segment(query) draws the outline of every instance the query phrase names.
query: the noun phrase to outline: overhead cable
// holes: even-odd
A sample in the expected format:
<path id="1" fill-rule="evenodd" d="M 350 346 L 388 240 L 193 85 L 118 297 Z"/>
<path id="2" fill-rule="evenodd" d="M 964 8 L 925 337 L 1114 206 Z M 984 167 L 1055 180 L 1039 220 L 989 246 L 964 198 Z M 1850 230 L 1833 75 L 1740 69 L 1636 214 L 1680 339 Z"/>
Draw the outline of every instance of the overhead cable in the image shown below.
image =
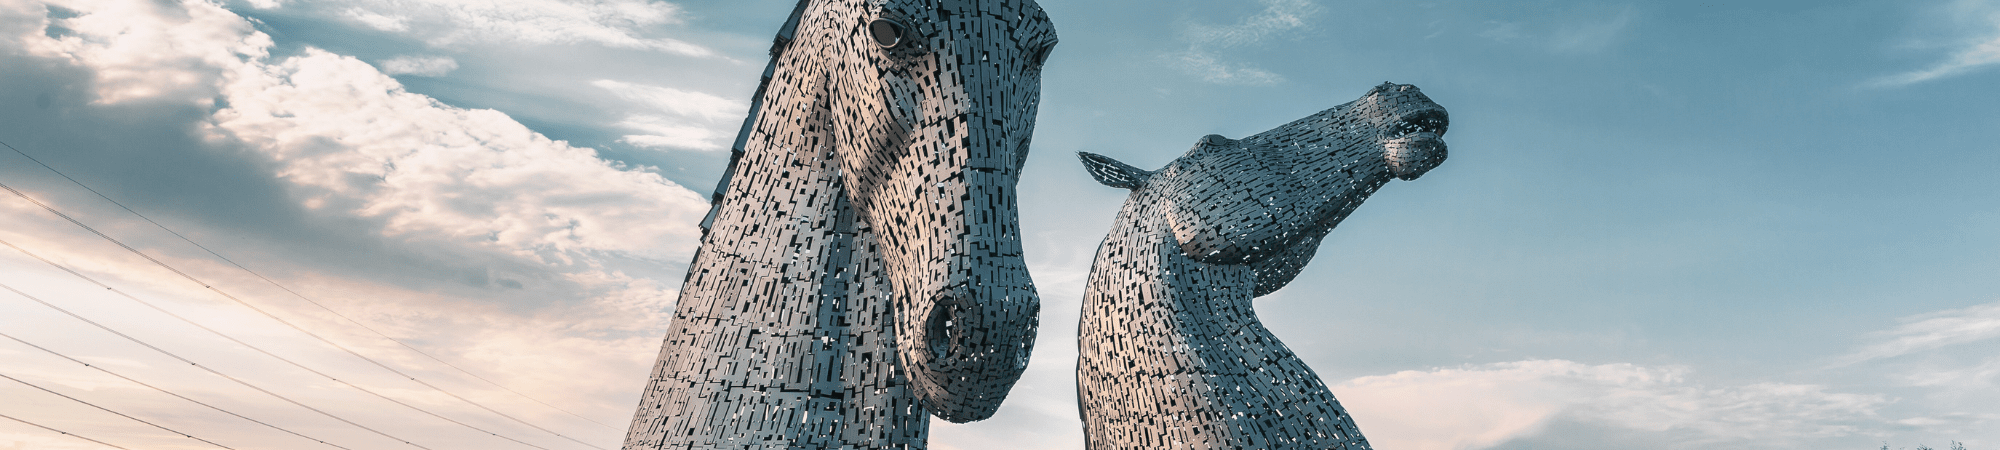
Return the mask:
<path id="1" fill-rule="evenodd" d="M 38 428 L 88 441 L 102 445 L 122 450 L 131 450 L 124 447 L 108 443 L 80 435 L 53 428 L 3 414 L 0 414 L 0 418 L 3 418 Z"/>
<path id="2" fill-rule="evenodd" d="M 188 438 L 203 442 L 223 449 L 234 450 L 233 448 L 201 438 L 148 421 L 85 401 L 5 374 L 0 373 L 0 377 L 58 396 L 116 415 Z"/>
<path id="3" fill-rule="evenodd" d="M 105 234 L 1 182 L 0 187 L 49 211 L 101 237 L 213 292 L 304 334 L 409 380 L 470 404 L 499 414 L 498 412 L 418 379 L 381 363 L 256 307 Z M 385 400 L 457 425 L 530 447 L 547 450 L 546 448 L 474 426 L 386 396 L 350 383 L 262 349 L 131 296 L 126 297 L 187 323 L 246 347 L 326 378 Z M 110 287 L 66 267 L 35 255 L 13 244 L 0 241 L 3 244 L 106 288 Z M 588 446 L 592 445 L 557 434 L 556 435 Z"/>
<path id="4" fill-rule="evenodd" d="M 27 159 L 128 212 L 223 261 L 337 317 L 380 337 L 471 377 L 530 401 L 612 430 L 620 429 L 553 405 L 512 389 L 430 354 L 368 326 L 251 269 L 142 214 L 118 201 L 28 154 L 4 142 L 0 142 L 0 146 L 4 146 Z M 538 429 L 542 428 L 501 413 L 501 415 Z"/>
<path id="5" fill-rule="evenodd" d="M 0 240 L 0 244 L 3 244 L 9 248 L 13 248 L 18 252 L 22 252 L 22 253 L 42 261 L 51 266 L 55 266 L 64 272 L 69 272 L 74 276 L 78 276 L 78 278 L 82 278 L 91 284 L 95 284 L 113 292 L 121 296 L 139 304 L 144 304 L 146 307 L 166 315 L 186 323 L 195 328 L 201 328 L 206 332 L 219 336 L 225 340 L 229 340 L 245 348 L 249 348 L 255 352 L 259 352 L 265 356 L 269 356 L 275 360 L 279 360 L 285 364 L 291 364 L 296 368 L 300 368 L 300 370 L 306 370 L 306 372 L 311 372 L 317 376 L 321 376 L 327 380 L 331 380 L 349 388 L 353 388 L 371 396 L 376 396 L 376 398 L 382 398 L 382 400 L 387 400 L 393 404 L 399 404 L 404 408 L 410 408 L 410 410 L 416 410 L 416 412 L 422 412 L 422 414 L 429 414 L 434 418 L 438 418 L 438 420 L 444 420 L 444 422 L 452 422 L 452 424 L 458 424 L 458 426 L 464 426 L 464 428 L 471 428 L 477 432 L 484 432 L 484 434 L 491 434 L 496 438 L 502 438 L 502 440 L 511 440 L 516 444 L 522 444 L 522 446 L 532 446 L 532 448 L 542 448 L 542 450 L 548 450 L 548 448 L 544 448 L 544 446 L 536 446 L 536 444 L 528 444 L 528 442 L 522 442 L 522 440 L 516 440 L 516 438 L 508 438 L 508 436 L 503 436 L 497 432 L 491 432 L 485 428 L 478 428 L 478 426 L 472 426 L 472 424 L 466 424 L 466 422 L 459 422 L 453 418 L 447 418 L 441 414 L 436 414 L 436 412 L 430 412 L 430 410 L 424 410 L 424 408 L 417 408 L 412 404 L 407 404 L 401 400 L 396 400 L 396 398 L 391 398 L 373 390 L 368 390 L 368 388 L 363 388 L 357 384 L 353 384 L 347 380 L 341 380 L 335 376 L 331 376 L 325 372 L 320 372 L 320 370 L 314 370 L 314 368 L 309 368 L 304 364 L 299 364 L 290 358 L 285 358 L 269 350 L 265 350 L 259 346 L 253 346 L 248 342 L 244 342 L 226 334 L 215 328 L 209 328 L 203 324 L 199 324 L 189 318 L 185 318 L 179 314 L 175 314 L 163 308 L 145 300 L 141 300 L 135 296 L 131 296 L 122 290 L 109 286 L 103 282 L 99 282 L 94 278 L 90 278 L 90 276 L 85 276 L 82 273 L 62 265 L 42 257 L 40 254 L 35 254 L 19 246 L 15 246 L 10 242 L 6 242 L 6 240 Z M 0 284 L 0 288 L 6 288 L 8 290 L 14 290 L 14 295 L 15 294 L 22 294 L 22 296 L 28 296 L 28 294 L 23 294 L 20 291 L 13 288 L 7 288 L 5 284 Z M 4 184 L 0 184 L 0 188 L 8 188 L 8 190 L 13 190 Z M 47 305 L 51 308 L 55 308 L 50 304 Z M 36 302 L 40 302 L 40 300 L 36 300 Z M 110 328 L 106 328 L 106 330 L 110 330 Z"/>
<path id="6" fill-rule="evenodd" d="M 0 282 L 0 289 L 4 289 L 105 331 L 212 374 L 292 404 L 376 434 L 425 450 L 431 449 L 357 423 L 347 419 L 305 404 L 255 385 L 236 377 L 228 375 L 209 367 L 199 364 L 146 342 L 125 334 L 25 293 Z M 1 240 L 0 243 L 21 250 L 10 243 Z"/>
<path id="7" fill-rule="evenodd" d="M 47 353 L 104 373 L 174 397 L 267 427 L 326 445 L 345 450 L 351 450 L 346 447 L 334 444 L 281 427 L 236 413 L 210 404 L 196 400 L 168 390 L 122 375 L 99 366 L 88 363 L 8 334 L 0 331 L 0 336 Z"/>

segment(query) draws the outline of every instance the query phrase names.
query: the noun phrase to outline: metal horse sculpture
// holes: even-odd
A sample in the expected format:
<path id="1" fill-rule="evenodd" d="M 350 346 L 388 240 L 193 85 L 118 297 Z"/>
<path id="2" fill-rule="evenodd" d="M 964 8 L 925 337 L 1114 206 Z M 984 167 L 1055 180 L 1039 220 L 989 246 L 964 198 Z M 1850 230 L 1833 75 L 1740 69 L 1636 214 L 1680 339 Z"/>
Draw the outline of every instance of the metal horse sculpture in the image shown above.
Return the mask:
<path id="1" fill-rule="evenodd" d="M 1415 179 L 1445 159 L 1446 112 L 1412 86 L 1384 84 L 1360 99 L 1238 141 L 1211 134 L 1159 171 L 1144 171 L 1095 154 L 1080 153 L 1087 170 L 1102 184 L 1133 190 L 1097 253 L 1087 285 L 1079 334 L 1078 394 L 1089 449 L 1369 449 L 1369 444 L 1321 380 L 1257 320 L 1251 299 L 1278 290 L 1294 278 L 1315 252 L 1322 238 L 1370 195 L 1393 178 Z"/>
<path id="2" fill-rule="evenodd" d="M 1025 368 L 1036 334 L 1039 300 L 1021 257 L 1015 189 L 1038 109 L 1040 66 L 1057 38 L 1044 12 L 1031 0 L 802 0 L 776 41 L 771 62 L 705 226 L 706 234 L 687 275 L 666 339 L 625 441 L 624 449 L 699 448 L 925 448 L 930 414 L 958 423 L 990 417 Z"/>

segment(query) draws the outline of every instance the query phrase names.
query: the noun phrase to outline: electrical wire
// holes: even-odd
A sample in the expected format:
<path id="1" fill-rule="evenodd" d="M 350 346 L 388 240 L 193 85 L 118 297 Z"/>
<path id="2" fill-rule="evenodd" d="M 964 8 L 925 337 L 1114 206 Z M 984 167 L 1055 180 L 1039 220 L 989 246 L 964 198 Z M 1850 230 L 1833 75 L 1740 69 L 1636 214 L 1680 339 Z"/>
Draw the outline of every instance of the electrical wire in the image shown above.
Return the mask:
<path id="1" fill-rule="evenodd" d="M 35 206 L 40 206 L 49 212 L 51 212 L 57 216 L 61 216 L 66 220 L 70 220 L 70 224 L 76 224 L 76 226 L 80 226 L 92 234 L 96 234 L 105 240 L 110 240 L 111 244 L 116 244 L 125 250 L 129 250 L 134 253 L 145 258 L 154 264 L 158 264 L 162 268 L 166 268 L 168 271 L 188 279 L 197 284 L 202 284 L 202 288 L 207 288 L 211 292 L 215 292 L 224 298 L 228 298 L 228 300 L 233 300 L 237 304 L 241 304 L 245 308 L 249 308 L 258 314 L 262 314 L 271 320 L 278 320 L 278 324 L 285 324 L 294 330 L 315 338 L 321 342 L 325 342 L 330 346 L 334 346 L 334 348 L 339 348 L 343 352 L 347 352 L 357 358 L 361 358 L 367 362 L 371 362 L 383 370 L 387 370 L 393 374 L 398 374 L 398 376 L 403 376 L 409 380 L 411 380 L 417 384 L 423 384 L 428 388 L 432 388 L 432 390 L 438 390 L 438 392 L 443 392 L 448 396 L 452 396 L 452 398 L 457 398 L 463 402 L 468 402 L 468 404 L 472 404 L 472 400 L 467 400 L 456 394 L 452 394 L 452 392 L 447 392 L 437 386 L 433 386 L 427 382 L 422 382 L 422 380 L 418 380 L 409 374 L 405 374 L 399 370 L 395 370 L 389 366 L 385 366 L 381 362 L 377 362 L 372 358 L 368 358 L 368 356 L 363 356 L 359 352 L 355 352 L 344 346 L 340 346 L 340 344 L 336 344 L 327 338 L 325 338 L 319 334 L 314 334 L 314 332 L 309 332 L 305 328 L 301 328 L 297 324 L 293 324 L 289 320 L 285 320 L 267 312 L 261 308 L 257 308 L 251 304 L 233 296 L 227 292 L 223 292 L 214 286 L 210 286 L 208 283 L 188 275 L 186 272 L 182 272 L 173 266 L 169 266 L 165 262 L 161 262 L 157 258 L 153 258 L 149 254 L 145 254 L 136 248 L 132 248 L 132 246 L 128 246 L 119 240 L 101 232 L 83 222 L 79 222 L 69 214 L 63 214 L 53 206 L 49 206 L 39 200 L 35 200 L 26 194 L 22 194 L 19 190 L 15 190 L 10 186 L 6 186 L 6 184 L 0 184 L 0 190 L 8 190 L 8 192 L 14 192 L 14 196 L 19 196 L 30 202 L 34 202 Z M 159 306 L 155 306 L 144 300 L 139 300 L 134 296 L 125 296 L 135 302 L 139 302 L 145 306 L 147 306 L 153 310 L 157 310 L 163 314 L 167 314 L 173 318 L 177 318 L 182 322 L 186 322 L 186 324 L 191 324 L 196 327 L 216 335 L 236 343 L 245 348 L 250 348 L 250 350 L 255 350 L 266 356 L 270 356 L 270 358 L 276 358 L 276 360 L 281 360 L 287 364 L 291 364 L 297 368 L 301 368 L 307 372 L 312 372 L 312 374 L 318 374 L 318 376 L 323 376 L 328 380 L 333 380 L 339 384 L 343 384 L 349 388 L 354 388 L 354 390 L 360 390 L 360 392 L 365 392 L 371 396 L 376 396 L 376 398 L 382 398 L 382 400 L 388 400 L 388 402 L 394 402 L 394 404 L 399 404 L 405 408 L 410 408 L 410 410 L 416 410 L 416 412 L 422 412 L 422 414 L 429 414 L 435 418 L 439 418 L 445 422 L 452 422 L 452 424 L 458 424 L 458 426 L 464 426 L 464 428 L 471 428 L 477 432 L 484 432 L 484 434 L 491 434 L 496 438 L 502 438 L 502 440 L 511 440 L 516 444 L 522 444 L 522 446 L 532 446 L 532 448 L 542 448 L 542 450 L 548 450 L 548 448 L 544 448 L 544 446 L 536 446 L 536 444 L 529 444 L 523 440 L 516 440 L 516 438 L 510 438 L 510 436 L 504 436 L 504 434 L 498 434 L 498 432 L 490 432 L 490 430 L 484 430 L 484 428 L 478 428 L 478 426 L 472 426 L 472 424 L 466 424 L 466 422 L 459 422 L 453 418 L 447 418 L 441 414 L 436 414 L 436 412 L 430 412 L 430 410 L 424 410 L 424 408 L 417 408 L 411 404 L 407 404 L 401 400 L 396 400 L 396 398 L 389 398 L 383 394 L 377 394 L 372 390 L 368 390 L 368 388 L 362 388 L 362 386 L 357 386 L 351 382 L 346 382 L 346 380 L 340 380 L 340 378 L 335 378 L 324 372 L 320 372 L 320 370 L 314 370 L 314 368 L 309 368 L 304 364 L 299 364 L 293 360 L 289 360 L 283 356 L 278 356 L 278 354 L 273 354 L 262 348 L 258 348 L 258 346 L 253 346 L 248 342 L 243 342 L 237 338 L 233 338 L 227 334 L 223 334 L 212 328 L 208 328 L 208 326 L 202 326 L 202 324 L 197 324 L 192 320 L 188 320 L 188 318 L 183 318 L 178 314 L 173 314 L 167 310 L 165 310 Z M 61 268 L 65 272 L 69 272 L 75 276 L 79 276 L 85 280 L 89 280 L 94 284 L 98 284 L 98 286 L 104 286 L 104 288 L 111 288 L 101 282 L 97 282 L 88 276 L 84 276 L 81 272 L 76 272 L 76 270 L 71 270 L 61 264 L 57 264 L 51 260 L 47 260 L 41 256 L 37 256 L 24 248 L 20 248 L 20 246 L 15 246 L 9 242 L 4 242 L 4 240 L 0 240 L 0 244 L 5 244 L 11 248 L 29 256 L 33 256 L 38 260 L 42 260 L 42 262 L 47 262 L 52 266 L 56 266 L 56 268 Z M 578 439 L 578 444 L 584 444 L 584 446 L 590 446 L 590 444 L 585 444 Z M 473 405 L 482 408 L 486 408 L 486 406 L 481 406 L 478 403 Z M 562 434 L 556 434 L 556 436 L 562 436 Z M 506 414 L 502 414 L 502 416 L 506 416 Z M 564 438 L 568 438 L 568 436 L 564 436 Z"/>
<path id="2" fill-rule="evenodd" d="M 72 433 L 45 426 L 3 414 L 0 414 L 0 418 L 3 418 L 50 431 L 88 441 L 102 445 L 122 450 L 130 450 L 130 449 Z"/>
<path id="3" fill-rule="evenodd" d="M 163 430 L 225 449 L 234 450 L 233 448 L 201 438 L 135 417 L 106 408 L 38 385 L 4 374 L 0 374 L 0 378 L 5 378 L 27 386 L 113 414 Z"/>
<path id="4" fill-rule="evenodd" d="M 610 450 L 603 447 L 587 443 L 568 436 L 563 435 L 507 414 L 443 389 L 387 365 L 381 362 L 341 345 L 279 317 L 240 299 L 226 292 L 192 276 L 143 252 L 103 233 L 88 225 L 56 209 L 51 206 L 33 198 L 18 190 L 17 190 L 0 182 L 0 189 L 4 189 L 64 219 L 98 236 L 163 268 L 195 283 L 203 286 L 203 288 L 210 290 L 223 297 L 252 310 L 271 319 L 287 326 L 299 332 L 345 352 L 353 356 L 368 362 L 378 367 L 433 390 L 437 391 L 453 398 L 500 416 L 552 435 L 583 445 L 604 450 Z M 486 430 L 452 419 L 412 406 L 403 403 L 362 388 L 349 384 L 357 389 L 385 399 L 425 413 L 467 428 L 469 428 L 511 441 L 524 445 L 547 450 L 543 447 L 521 441 L 517 439 Z M 353 323 L 378 335 L 388 339 L 414 351 L 416 351 L 416 349 L 374 330 L 332 310 L 295 292 L 264 277 L 230 260 L 230 263 L 267 281 L 305 300 Z M 40 162 L 22 152 L 0 141 L 0 145 L 4 145 L 18 153 L 40 164 Z M 184 241 L 188 238 L 167 228 L 169 232 L 181 237 Z M 131 211 L 130 208 L 125 208 L 122 204 L 112 201 L 133 214 L 138 215 L 135 211 Z M 77 184 L 94 193 L 98 192 L 83 185 L 79 181 Z M 227 259 L 209 249 L 211 254 L 228 261 Z M 148 218 L 147 220 L 166 230 L 164 226 L 152 221 Z M 207 248 L 188 240 L 190 243 L 207 250 Z M 49 168 L 44 164 L 43 166 L 54 172 L 54 168 Z M 481 378 L 483 381 L 493 384 L 490 380 L 485 380 Z M 305 369 L 316 373 L 320 373 L 311 369 Z M 220 333 L 210 330 L 211 332 L 220 335 Z M 181 319 L 192 324 L 194 322 Z M 104 194 L 98 193 L 102 198 Z M 111 200 L 107 197 L 103 197 L 109 201 Z M 476 375 L 472 375 L 476 378 L 480 378 Z M 62 176 L 69 178 L 66 174 Z M 423 354 L 420 350 L 416 352 Z M 450 366 L 449 362 L 444 364 Z M 464 372 L 463 368 L 458 370 Z M 329 380 L 334 378 L 328 376 Z M 425 354 L 428 358 L 431 355 Z M 73 178 L 71 182 L 76 182 Z M 347 384 L 343 380 L 342 384 Z M 438 358 L 430 357 L 435 360 Z M 57 172 L 60 176 L 62 173 Z M 303 365 L 298 367 L 304 368 Z M 469 376 L 471 373 L 466 372 Z M 76 275 L 82 276 L 80 273 Z M 249 346 L 247 343 L 243 345 Z M 263 352 L 261 349 L 257 351 Z M 502 389 L 506 389 L 503 385 Z M 235 339 L 231 338 L 232 342 Z M 252 346 L 253 350 L 256 347 Z M 20 248 L 14 247 L 18 250 Z M 336 379 L 334 381 L 341 381 Z M 276 355 L 271 356 L 276 357 Z"/>
<path id="5" fill-rule="evenodd" d="M 265 422 L 261 421 L 163 389 L 111 371 L 102 367 L 96 366 L 69 356 L 29 342 L 0 331 L 0 336 L 47 353 L 124 380 L 146 387 L 177 398 L 261 425 L 326 445 L 345 450 L 353 450 L 346 447 L 334 444 Z"/>
<path id="6" fill-rule="evenodd" d="M 304 404 L 284 396 L 257 386 L 241 379 L 202 365 L 143 341 L 125 334 L 25 293 L 0 282 L 0 289 L 4 289 L 110 333 L 207 372 L 229 380 L 292 404 L 376 434 L 425 450 L 431 449 L 357 423 L 322 410 Z M 0 240 L 0 244 L 12 245 Z"/>
<path id="7" fill-rule="evenodd" d="M 395 343 L 411 351 L 483 382 L 544 406 L 615 431 L 620 429 L 553 405 L 507 387 L 428 353 L 379 331 L 328 307 L 217 252 L 146 216 L 119 202 L 5 142 L 0 142 L 0 146 L 4 146 L 27 159 L 107 201 L 217 258 L 250 274 L 298 298 L 377 336 Z M 495 411 L 493 412 L 538 429 L 542 428 Z M 551 434 L 557 433 L 543 429 Z"/>
<path id="8" fill-rule="evenodd" d="M 157 311 L 247 348 L 327 379 L 359 391 L 454 424 L 530 447 L 544 450 L 548 449 L 455 420 L 392 398 L 314 369 L 198 323 L 104 284 L 96 280 L 0 239 L 0 245 L 4 245 L 42 261 Z M 0 283 L 0 287 L 26 296 L 26 294 Z M 0 183 L 0 188 L 12 189 Z M 43 301 L 44 305 L 52 306 Z"/>

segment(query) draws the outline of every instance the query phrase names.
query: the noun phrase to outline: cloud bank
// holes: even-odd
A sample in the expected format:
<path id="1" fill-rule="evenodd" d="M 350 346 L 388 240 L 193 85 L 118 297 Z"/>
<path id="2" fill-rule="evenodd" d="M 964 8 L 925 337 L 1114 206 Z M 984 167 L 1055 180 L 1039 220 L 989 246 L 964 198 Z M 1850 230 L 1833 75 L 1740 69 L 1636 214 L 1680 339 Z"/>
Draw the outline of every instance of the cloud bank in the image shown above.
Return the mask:
<path id="1" fill-rule="evenodd" d="M 0 68 L 9 142 L 352 318 L 508 386 L 615 424 L 625 414 L 673 304 L 674 281 L 697 241 L 706 199 L 645 169 L 607 162 L 592 150 L 545 137 L 498 111 L 455 107 L 405 90 L 390 73 L 433 76 L 450 72 L 456 61 L 442 57 L 396 57 L 376 65 L 311 47 L 280 58 L 252 22 L 211 1 L 67 0 L 0 4 Z M 278 347 L 294 358 L 456 417 L 491 419 L 486 413 L 332 353 L 73 227 L 9 195 L 0 205 L 0 237 L 237 335 Z M 2 174 L 42 198 L 174 265 L 341 342 L 490 405 L 594 440 L 614 440 L 619 430 L 575 431 L 594 426 L 451 371 L 313 309 L 117 210 L 95 210 L 98 200 L 10 154 Z M 437 32 L 440 39 L 498 39 L 512 27 L 562 28 L 587 22 L 613 31 L 678 20 L 667 3 L 614 1 L 593 3 L 423 4 L 379 24 L 407 23 L 410 34 Z M 120 409 L 167 417 L 213 436 L 249 440 L 230 418 L 205 418 L 147 390 L 51 364 L 8 372 L 88 390 Z M 260 362 L 246 361 L 241 368 L 345 414 L 433 439 L 432 448 L 483 448 L 479 435 L 453 442 L 450 432 L 282 371 L 257 372 Z M 151 381 L 214 399 L 255 396 L 207 385 L 214 380 L 109 346 L 69 348 L 94 362 L 120 360 Z M 91 301 L 77 280 L 5 249 L 6 283 L 62 301 Z M 177 437 L 141 433 L 52 402 L 32 409 L 41 421 L 123 439 L 121 445 L 167 449 Z M 215 347 L 129 305 L 95 312 L 104 320 L 169 347 Z M 10 320 L 10 332 L 48 342 L 90 344 L 98 339 L 81 329 Z M 424 24 L 457 13 L 518 18 L 519 23 L 453 16 L 477 27 L 433 32 Z M 0 440 L 50 448 L 77 446 L 59 437 L 7 433 Z M 298 426 L 340 428 L 275 409 L 257 416 Z M 17 299 L 0 301 L 9 318 L 49 313 Z M 613 44 L 617 36 L 587 33 L 574 39 Z M 239 356 L 215 356 L 218 367 L 236 367 Z"/>
<path id="2" fill-rule="evenodd" d="M 1890 400 L 1879 395 L 1836 393 L 1815 385 L 1767 383 L 1712 388 L 1688 381 L 1691 370 L 1677 367 L 1653 368 L 1628 364 L 1589 365 L 1565 360 L 1531 360 L 1357 378 L 1331 387 L 1378 447 L 1414 450 L 1458 450 L 1491 448 L 1511 442 L 1538 438 L 1554 424 L 1572 423 L 1629 433 L 1647 433 L 1659 448 L 1770 448 L 1790 446 L 1811 439 L 1855 435 L 1879 420 L 1877 411 Z"/>

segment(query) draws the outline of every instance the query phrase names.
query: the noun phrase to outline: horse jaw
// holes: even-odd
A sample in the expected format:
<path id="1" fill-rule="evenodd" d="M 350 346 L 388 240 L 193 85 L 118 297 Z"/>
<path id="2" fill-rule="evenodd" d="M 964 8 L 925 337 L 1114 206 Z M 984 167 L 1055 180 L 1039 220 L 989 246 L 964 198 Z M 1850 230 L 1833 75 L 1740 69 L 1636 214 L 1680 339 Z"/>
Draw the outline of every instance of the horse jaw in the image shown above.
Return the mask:
<path id="1" fill-rule="evenodd" d="M 892 1 L 881 14 L 898 19 L 923 35 L 912 46 L 883 49 L 858 41 L 852 62 L 862 67 L 836 80 L 835 119 L 849 122 L 833 126 L 846 192 L 878 244 L 895 297 L 894 327 L 898 361 L 926 410 L 953 423 L 990 418 L 1025 369 L 1038 327 L 1039 300 L 1021 255 L 1016 187 L 1039 100 L 1039 69 L 1024 55 L 995 54 L 994 49 L 1036 49 L 1036 42 L 1000 41 L 999 46 L 951 35 L 950 30 L 1019 29 L 1013 36 L 1054 42 L 1045 16 L 1030 2 L 966 2 L 947 2 L 949 15 Z M 1021 19 L 1029 22 L 1003 27 L 946 23 Z M 984 11 L 1000 7 L 1029 8 L 1025 11 Z"/>

